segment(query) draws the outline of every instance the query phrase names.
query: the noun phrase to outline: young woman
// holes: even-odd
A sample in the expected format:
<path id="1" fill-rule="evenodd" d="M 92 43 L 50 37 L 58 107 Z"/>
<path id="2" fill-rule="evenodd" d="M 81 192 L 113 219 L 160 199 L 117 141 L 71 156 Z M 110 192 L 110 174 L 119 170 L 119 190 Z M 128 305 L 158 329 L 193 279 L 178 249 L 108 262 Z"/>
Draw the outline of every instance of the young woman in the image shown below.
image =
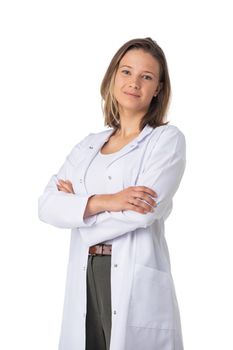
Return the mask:
<path id="1" fill-rule="evenodd" d="M 39 200 L 39 218 L 46 223 L 62 228 L 71 228 L 70 249 L 59 350 L 183 350 L 180 316 L 170 265 L 169 253 L 165 238 L 164 223 L 172 209 L 172 199 L 178 188 L 185 169 L 186 158 L 184 134 L 176 127 L 164 121 L 170 98 L 170 82 L 165 55 L 157 43 L 150 38 L 128 40 L 116 53 L 107 70 L 101 86 L 105 124 L 111 128 L 97 133 L 91 133 L 74 146 L 57 174 L 52 176 Z"/>

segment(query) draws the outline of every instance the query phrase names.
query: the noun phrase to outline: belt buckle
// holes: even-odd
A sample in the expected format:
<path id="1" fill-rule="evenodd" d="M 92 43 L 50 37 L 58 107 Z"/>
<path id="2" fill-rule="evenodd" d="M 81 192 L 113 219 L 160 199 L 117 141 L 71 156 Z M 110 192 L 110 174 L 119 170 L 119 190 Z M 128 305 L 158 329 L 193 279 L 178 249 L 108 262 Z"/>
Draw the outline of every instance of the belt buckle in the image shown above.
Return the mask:
<path id="1" fill-rule="evenodd" d="M 99 242 L 98 246 L 101 246 L 101 252 L 93 253 L 89 254 L 92 256 L 102 255 L 101 256 L 103 255 L 103 244 L 104 246 L 103 242 L 101 245 Z"/>

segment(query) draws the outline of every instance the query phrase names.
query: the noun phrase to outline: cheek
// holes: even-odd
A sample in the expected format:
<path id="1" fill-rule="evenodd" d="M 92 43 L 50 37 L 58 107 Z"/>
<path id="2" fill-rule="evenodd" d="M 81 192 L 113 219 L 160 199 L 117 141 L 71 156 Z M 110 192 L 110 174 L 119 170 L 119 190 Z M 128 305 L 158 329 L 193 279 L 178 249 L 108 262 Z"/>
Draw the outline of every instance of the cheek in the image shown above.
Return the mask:
<path id="1" fill-rule="evenodd" d="M 119 75 L 116 75 L 115 81 L 114 85 L 116 89 L 118 89 L 122 86 L 123 82 L 122 76 L 121 78 Z"/>
<path id="2" fill-rule="evenodd" d="M 121 79 L 118 77 L 116 77 L 113 90 L 113 93 L 115 97 L 118 95 L 121 90 L 122 89 L 123 83 L 122 79 Z"/>
<path id="3" fill-rule="evenodd" d="M 153 98 L 156 88 L 156 86 L 150 86 L 152 87 L 148 87 L 147 91 L 147 95 L 149 101 L 150 100 Z"/>

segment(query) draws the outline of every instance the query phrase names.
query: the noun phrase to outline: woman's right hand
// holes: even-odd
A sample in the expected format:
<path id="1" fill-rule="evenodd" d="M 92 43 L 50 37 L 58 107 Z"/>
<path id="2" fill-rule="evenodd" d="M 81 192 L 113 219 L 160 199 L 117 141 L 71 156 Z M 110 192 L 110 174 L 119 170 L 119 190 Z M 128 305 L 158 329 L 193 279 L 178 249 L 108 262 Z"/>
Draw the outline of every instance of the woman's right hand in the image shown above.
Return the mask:
<path id="1" fill-rule="evenodd" d="M 153 207 L 156 207 L 157 205 L 156 201 L 150 197 L 157 197 L 156 192 L 149 188 L 145 186 L 131 186 L 119 192 L 113 194 L 107 195 L 107 202 L 106 204 L 107 210 L 111 211 L 132 210 L 144 214 L 148 213 L 153 211 Z"/>

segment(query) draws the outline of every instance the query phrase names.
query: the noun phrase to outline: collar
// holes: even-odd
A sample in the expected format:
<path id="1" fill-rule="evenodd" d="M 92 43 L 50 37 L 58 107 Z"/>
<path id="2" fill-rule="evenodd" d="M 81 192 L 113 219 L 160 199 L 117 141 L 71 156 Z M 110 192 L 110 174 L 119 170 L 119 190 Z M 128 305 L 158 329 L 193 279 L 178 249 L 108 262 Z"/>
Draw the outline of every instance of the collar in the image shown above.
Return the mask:
<path id="1" fill-rule="evenodd" d="M 151 133 L 154 128 L 146 124 L 144 127 L 135 139 L 132 140 L 131 145 L 137 144 L 138 143 L 144 139 L 144 137 Z M 107 130 L 107 134 L 105 136 L 104 142 L 106 142 L 108 140 L 115 130 L 116 129 L 111 128 L 110 130 Z"/>

